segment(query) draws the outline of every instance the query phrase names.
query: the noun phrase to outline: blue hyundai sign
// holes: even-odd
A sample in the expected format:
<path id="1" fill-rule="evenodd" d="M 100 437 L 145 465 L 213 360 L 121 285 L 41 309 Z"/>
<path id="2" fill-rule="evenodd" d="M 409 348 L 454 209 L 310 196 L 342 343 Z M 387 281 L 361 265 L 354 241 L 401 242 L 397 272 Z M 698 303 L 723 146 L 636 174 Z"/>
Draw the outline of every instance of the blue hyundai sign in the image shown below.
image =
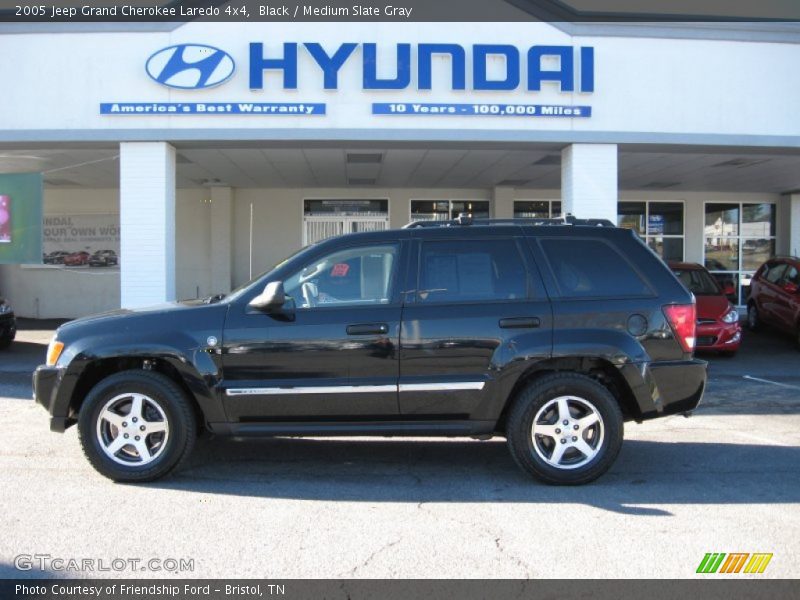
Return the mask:
<path id="1" fill-rule="evenodd" d="M 158 83 L 174 88 L 185 89 L 199 89 L 213 87 L 223 83 L 233 75 L 235 68 L 235 63 L 232 57 L 226 52 L 215 47 L 201 44 L 180 44 L 165 48 L 156 52 L 150 56 L 146 63 L 146 70 L 149 76 Z"/>
<path id="2" fill-rule="evenodd" d="M 374 43 L 344 43 L 335 48 L 327 49 L 315 42 L 302 43 L 286 42 L 279 48 L 265 49 L 264 43 L 252 42 L 249 46 L 249 88 L 255 90 L 266 88 L 265 73 L 280 77 L 282 89 L 298 89 L 301 50 L 312 60 L 325 90 L 339 89 L 339 74 L 345 63 L 359 61 L 363 90 L 403 90 L 409 88 L 416 74 L 416 87 L 420 90 L 444 89 L 507 92 L 521 88 L 534 92 L 542 91 L 544 85 L 554 85 L 562 92 L 595 92 L 594 48 L 559 45 L 533 45 L 523 51 L 515 46 L 506 44 L 474 44 L 468 47 L 452 43 L 424 43 L 418 44 L 400 43 L 384 47 Z M 147 73 L 156 82 L 170 87 L 184 89 L 202 89 L 222 84 L 234 74 L 235 66 L 232 56 L 223 50 L 208 45 L 187 43 L 167 47 L 152 54 L 146 64 Z M 448 57 L 450 69 L 449 81 L 433 84 L 433 57 Z M 502 72 L 489 74 L 489 62 L 502 59 Z M 389 64 L 388 72 L 395 73 L 390 77 L 378 76 L 379 64 Z"/>

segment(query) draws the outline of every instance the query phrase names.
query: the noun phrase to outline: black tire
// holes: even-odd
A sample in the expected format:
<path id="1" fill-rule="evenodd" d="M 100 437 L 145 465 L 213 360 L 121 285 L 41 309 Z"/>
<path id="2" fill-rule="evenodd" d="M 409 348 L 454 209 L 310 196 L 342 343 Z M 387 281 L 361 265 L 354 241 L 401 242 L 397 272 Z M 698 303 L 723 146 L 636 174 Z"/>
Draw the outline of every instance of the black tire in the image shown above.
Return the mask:
<path id="1" fill-rule="evenodd" d="M 514 400 L 506 422 L 506 436 L 511 455 L 520 467 L 540 481 L 555 485 L 579 485 L 593 481 L 606 472 L 614 462 L 622 446 L 624 426 L 619 404 L 609 390 L 595 380 L 585 375 L 576 373 L 555 373 L 541 377 L 523 389 Z M 539 436 L 535 442 L 533 432 L 533 421 L 539 411 L 556 399 L 563 396 L 575 397 L 579 405 L 591 406 L 600 417 L 600 428 L 587 431 L 586 435 L 595 435 L 594 439 L 596 455 L 581 466 L 579 456 L 587 456 L 576 450 L 567 450 L 563 457 L 576 456 L 571 465 L 566 464 L 562 467 L 553 466 L 538 453 L 548 450 L 543 447 L 549 440 Z M 560 440 L 550 438 L 554 451 Z M 597 431 L 603 432 L 601 441 Z M 570 411 L 576 410 L 574 406 L 569 406 Z"/>
<path id="2" fill-rule="evenodd" d="M 749 330 L 754 331 L 759 330 L 761 326 L 761 322 L 759 312 L 755 302 L 751 302 L 747 308 L 747 325 Z"/>
<path id="3" fill-rule="evenodd" d="M 5 338 L 0 338 L 0 350 L 3 350 L 9 348 L 14 338 L 12 337 L 7 337 Z"/>
<path id="4" fill-rule="evenodd" d="M 143 482 L 156 480 L 181 467 L 191 453 L 197 436 L 197 427 L 194 413 L 189 401 L 182 389 L 171 379 L 157 372 L 140 370 L 130 370 L 114 374 L 102 380 L 90 391 L 81 407 L 78 420 L 79 438 L 85 455 L 94 468 L 104 476 L 117 482 Z M 141 465 L 135 464 L 135 457 L 127 457 L 134 462 L 122 464 L 111 458 L 103 448 L 98 425 L 100 414 L 109 401 L 127 394 L 140 394 L 147 397 L 150 402 L 147 409 L 153 415 L 154 406 L 160 407 L 168 427 L 168 434 L 161 438 L 163 446 L 157 456 L 149 463 Z M 118 455 L 123 454 L 124 448 L 115 453 L 121 459 Z M 147 433 L 145 440 L 153 438 Z M 123 435 L 119 429 L 116 435 Z"/>

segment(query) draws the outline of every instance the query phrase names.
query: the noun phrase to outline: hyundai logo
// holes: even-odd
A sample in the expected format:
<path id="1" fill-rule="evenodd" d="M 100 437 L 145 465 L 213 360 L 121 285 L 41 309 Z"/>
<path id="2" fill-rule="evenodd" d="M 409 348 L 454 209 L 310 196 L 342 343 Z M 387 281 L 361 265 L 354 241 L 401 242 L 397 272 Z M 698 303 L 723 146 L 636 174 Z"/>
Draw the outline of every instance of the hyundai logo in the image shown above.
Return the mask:
<path id="1" fill-rule="evenodd" d="M 174 88 L 183 89 L 200 89 L 216 86 L 224 82 L 233 75 L 235 68 L 234 60 L 229 54 L 222 50 L 211 46 L 199 44 L 179 44 L 162 49 L 151 55 L 146 62 L 146 70 L 149 76 L 158 83 Z"/>

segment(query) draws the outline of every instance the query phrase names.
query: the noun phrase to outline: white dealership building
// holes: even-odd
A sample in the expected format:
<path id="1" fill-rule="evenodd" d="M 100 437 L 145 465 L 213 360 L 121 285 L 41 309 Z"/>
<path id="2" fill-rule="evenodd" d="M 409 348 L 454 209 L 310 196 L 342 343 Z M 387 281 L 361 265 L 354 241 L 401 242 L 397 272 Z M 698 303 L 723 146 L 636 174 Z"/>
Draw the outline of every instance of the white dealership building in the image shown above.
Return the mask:
<path id="1" fill-rule="evenodd" d="M 536 22 L 509 6 L 496 23 L 247 23 L 3 25 L 0 34 L 3 86 L 0 95 L 0 173 L 41 172 L 44 178 L 44 253 L 50 264 L 0 265 L 0 294 L 9 298 L 19 316 L 74 317 L 121 306 L 132 307 L 228 291 L 307 243 L 338 233 L 401 226 L 415 219 L 447 218 L 463 213 L 493 217 L 573 215 L 610 219 L 637 230 L 664 258 L 704 263 L 736 288 L 736 303 L 743 303 L 749 275 L 771 254 L 800 254 L 800 28 L 795 24 L 591 24 Z M 118 256 L 118 262 L 88 263 L 95 251 Z M 60 259 L 52 252 L 58 242 L 65 246 Z M 64 265 L 67 252 L 79 255 Z"/>

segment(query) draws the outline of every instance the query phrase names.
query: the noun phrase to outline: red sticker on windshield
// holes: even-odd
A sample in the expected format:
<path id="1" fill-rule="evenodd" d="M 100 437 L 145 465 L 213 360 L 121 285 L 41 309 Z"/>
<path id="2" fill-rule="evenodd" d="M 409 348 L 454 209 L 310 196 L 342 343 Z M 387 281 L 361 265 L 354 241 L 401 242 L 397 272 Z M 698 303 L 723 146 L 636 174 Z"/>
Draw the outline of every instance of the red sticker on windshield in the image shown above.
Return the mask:
<path id="1" fill-rule="evenodd" d="M 345 263 L 339 263 L 334 265 L 331 271 L 331 277 L 346 277 L 349 271 L 349 265 Z"/>

